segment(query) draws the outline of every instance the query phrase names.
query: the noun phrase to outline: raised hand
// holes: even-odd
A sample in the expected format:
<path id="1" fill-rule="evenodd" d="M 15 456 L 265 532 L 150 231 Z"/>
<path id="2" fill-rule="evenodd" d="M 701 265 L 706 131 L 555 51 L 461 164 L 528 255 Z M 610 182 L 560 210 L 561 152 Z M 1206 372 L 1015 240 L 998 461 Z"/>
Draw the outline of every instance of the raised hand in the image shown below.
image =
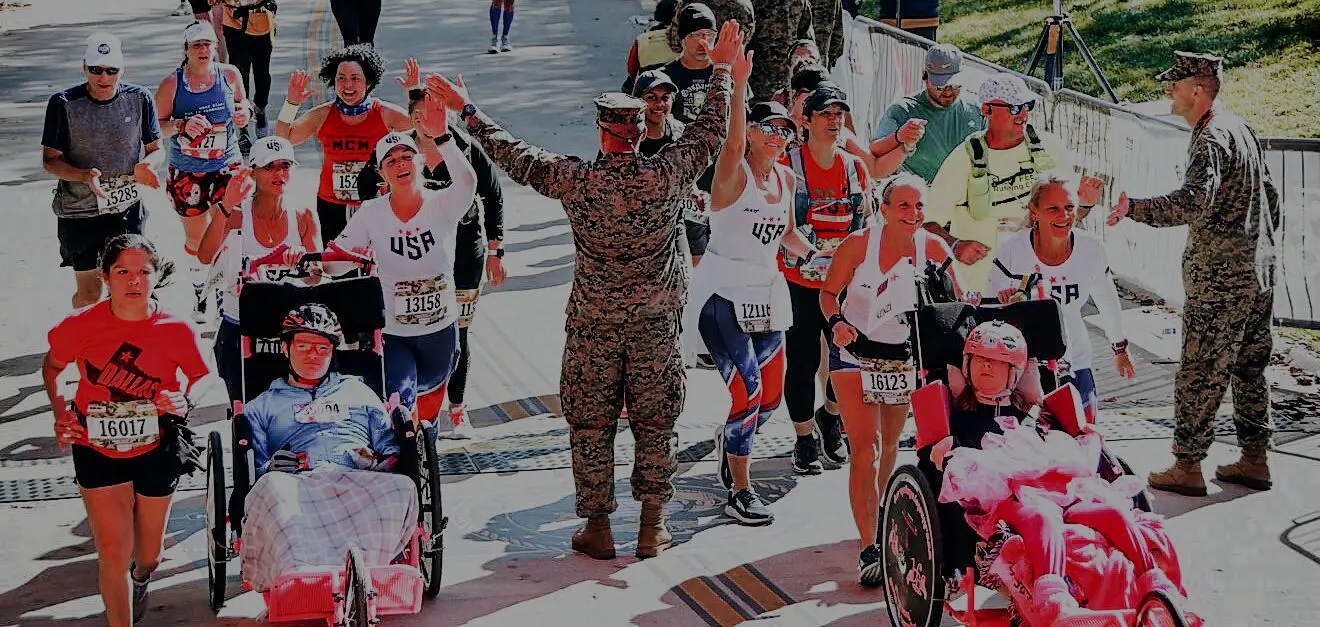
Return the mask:
<path id="1" fill-rule="evenodd" d="M 460 111 L 471 102 L 460 74 L 455 83 L 439 74 L 430 74 L 426 80 L 426 89 L 428 97 L 434 98 L 449 110 Z"/>
<path id="2" fill-rule="evenodd" d="M 248 197 L 255 188 L 255 182 L 251 180 L 251 170 L 246 167 L 238 166 L 226 186 L 222 200 L 221 205 L 224 210 L 231 212 L 240 205 L 242 201 Z"/>
<path id="3" fill-rule="evenodd" d="M 1099 203 L 1105 187 L 1105 182 L 1101 179 L 1088 176 L 1083 176 L 1078 188 L 1077 192 L 1079 203 L 1083 206 L 1090 207 Z"/>
<path id="4" fill-rule="evenodd" d="M 286 100 L 292 104 L 301 105 L 315 93 L 311 87 L 312 76 L 303 70 L 296 70 L 290 77 Z"/>
<path id="5" fill-rule="evenodd" d="M 405 77 L 396 77 L 396 80 L 405 91 L 422 87 L 422 82 L 420 76 L 420 66 L 414 58 L 410 58 L 405 61 L 404 66 Z"/>
<path id="6" fill-rule="evenodd" d="M 707 52 L 713 63 L 720 64 L 732 65 L 742 56 L 745 45 L 745 35 L 736 20 L 729 20 L 722 25 L 719 31 L 716 43 L 713 47 L 703 41 L 700 45 Z"/>
<path id="7" fill-rule="evenodd" d="M 1121 193 L 1117 204 L 1111 208 L 1107 221 L 1108 226 L 1114 226 L 1126 217 L 1130 210 L 1130 204 L 1126 192 Z"/>
<path id="8" fill-rule="evenodd" d="M 418 110 L 419 125 L 418 130 L 427 137 L 438 137 L 445 134 L 447 127 L 447 120 L 445 103 L 438 98 L 428 93 L 424 102 Z"/>
<path id="9" fill-rule="evenodd" d="M 747 51 L 743 54 L 739 54 L 732 67 L 732 77 L 736 85 L 745 85 L 752 71 L 753 65 L 752 58 L 755 51 Z"/>

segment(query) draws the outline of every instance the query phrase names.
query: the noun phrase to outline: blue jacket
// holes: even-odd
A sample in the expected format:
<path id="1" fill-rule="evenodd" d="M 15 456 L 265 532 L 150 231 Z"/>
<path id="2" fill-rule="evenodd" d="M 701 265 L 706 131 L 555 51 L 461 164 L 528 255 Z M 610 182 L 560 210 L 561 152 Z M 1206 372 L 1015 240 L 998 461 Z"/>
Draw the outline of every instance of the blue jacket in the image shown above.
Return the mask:
<path id="1" fill-rule="evenodd" d="M 272 454 L 281 449 L 307 454 L 309 463 L 313 468 L 322 463 L 331 463 L 351 468 L 364 468 L 363 458 L 354 452 L 366 447 L 379 459 L 397 455 L 399 449 L 389 416 L 385 413 L 383 401 L 360 378 L 330 373 L 315 389 L 294 387 L 284 378 L 276 379 L 268 389 L 245 406 L 245 413 L 252 429 L 252 447 L 258 476 L 264 474 Z"/>

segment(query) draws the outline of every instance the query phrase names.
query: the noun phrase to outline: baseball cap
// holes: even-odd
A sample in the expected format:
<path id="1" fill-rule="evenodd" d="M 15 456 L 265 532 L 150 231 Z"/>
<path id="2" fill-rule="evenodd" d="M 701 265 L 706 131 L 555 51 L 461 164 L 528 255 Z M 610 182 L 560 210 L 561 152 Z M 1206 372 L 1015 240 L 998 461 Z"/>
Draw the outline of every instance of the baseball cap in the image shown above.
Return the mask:
<path id="1" fill-rule="evenodd" d="M 925 70 L 931 83 L 936 87 L 946 87 L 960 71 L 962 54 L 960 49 L 956 46 L 951 44 L 937 44 L 927 51 L 925 63 Z"/>
<path id="2" fill-rule="evenodd" d="M 217 42 L 218 38 L 213 27 L 210 22 L 195 21 L 187 27 L 184 32 L 184 42 L 187 43 L 204 40 L 213 42 Z"/>
<path id="3" fill-rule="evenodd" d="M 749 121 L 755 123 L 763 123 L 770 122 L 774 120 L 784 120 L 788 122 L 790 128 L 796 129 L 796 124 L 792 119 L 788 111 L 782 104 L 772 101 L 763 101 L 752 105 L 751 110 L 748 116 Z"/>
<path id="4" fill-rule="evenodd" d="M 835 104 L 840 104 L 846 112 L 851 110 L 847 102 L 847 94 L 836 84 L 828 81 L 820 84 L 807 98 L 804 104 L 804 111 L 823 111 Z"/>
<path id="5" fill-rule="evenodd" d="M 375 147 L 375 155 L 378 164 L 383 164 L 383 160 L 392 149 L 401 146 L 406 147 L 415 152 L 420 152 L 413 138 L 408 135 L 397 132 L 392 132 L 378 141 Z"/>
<path id="6" fill-rule="evenodd" d="M 120 69 L 124 67 L 121 42 L 119 38 L 112 34 L 103 31 L 99 31 L 89 36 L 86 40 L 86 51 L 84 57 L 84 64 L 89 67 L 106 67 Z"/>
<path id="7" fill-rule="evenodd" d="M 982 83 L 979 90 L 980 103 L 985 104 L 995 101 L 1001 101 L 1009 105 L 1020 105 L 1037 100 L 1037 95 L 1031 91 L 1020 77 L 1006 72 L 1001 72 L 991 76 Z"/>
<path id="8" fill-rule="evenodd" d="M 632 95 L 639 98 L 644 94 L 652 89 L 661 86 L 668 86 L 671 92 L 678 92 L 676 85 L 668 75 L 668 74 L 658 69 L 644 72 L 638 75 L 634 85 Z"/>
<path id="9" fill-rule="evenodd" d="M 251 153 L 251 166 L 256 167 L 265 167 L 277 161 L 289 161 L 294 165 L 298 165 L 295 155 L 293 144 L 287 139 L 280 136 L 272 135 L 261 139 L 252 146 Z"/>

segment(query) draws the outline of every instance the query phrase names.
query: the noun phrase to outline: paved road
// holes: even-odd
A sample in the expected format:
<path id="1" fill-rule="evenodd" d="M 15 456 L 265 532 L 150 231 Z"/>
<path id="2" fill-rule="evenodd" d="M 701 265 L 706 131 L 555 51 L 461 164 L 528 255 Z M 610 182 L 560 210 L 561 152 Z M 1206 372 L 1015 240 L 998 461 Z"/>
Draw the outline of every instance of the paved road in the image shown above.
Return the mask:
<path id="1" fill-rule="evenodd" d="M 591 624 L 596 625 L 729 625 L 759 617 L 777 625 L 885 625 L 882 599 L 855 585 L 855 554 L 842 471 L 803 480 L 791 476 L 783 457 L 791 431 L 782 418 L 767 426 L 753 466 L 758 486 L 779 517 L 771 528 L 749 530 L 729 524 L 714 480 L 708 440 L 728 401 L 715 374 L 695 371 L 690 378 L 689 408 L 679 423 L 683 461 L 673 523 L 681 545 L 660 559 L 639 563 L 623 550 L 619 559 L 603 564 L 569 554 L 568 539 L 575 526 L 562 419 L 555 417 L 564 304 L 572 269 L 571 240 L 558 205 L 512 185 L 506 187 L 510 281 L 483 298 L 473 340 L 475 357 L 469 394 L 481 440 L 463 448 L 446 443 L 453 458 L 480 459 L 483 473 L 446 476 L 444 504 L 450 517 L 444 591 L 420 616 L 386 620 L 389 625 Z M 173 1 L 32 0 L 36 26 L 0 35 L 0 84 L 7 86 L 0 112 L 0 196 L 9 219 L 0 240 L 0 292 L 6 295 L 0 320 L 0 502 L 22 500 L 5 489 L 58 483 L 70 470 L 53 446 L 38 370 L 47 329 L 69 309 L 72 273 L 59 269 L 53 218 L 48 210 L 51 181 L 39 168 L 39 125 L 48 94 L 77 80 L 81 40 L 97 25 L 113 30 L 127 42 L 128 80 L 152 86 L 178 62 L 177 36 L 189 18 L 168 18 Z M 413 54 L 429 69 L 464 74 L 476 99 L 515 133 L 554 150 L 588 156 L 596 152 L 591 96 L 619 85 L 627 43 L 640 30 L 627 19 L 650 9 L 630 0 L 548 0 L 519 4 L 513 54 L 486 55 L 487 3 L 468 0 L 390 0 L 378 43 L 394 69 Z M 1314 599 L 1320 524 L 1294 525 L 1320 508 L 1320 481 L 1315 460 L 1279 455 L 1276 490 L 1263 494 L 1215 486 L 1209 499 L 1160 498 L 1157 503 L 1181 552 L 1189 589 L 1200 610 L 1221 625 L 1310 625 L 1320 605 Z M 100 624 L 91 536 L 79 501 L 63 499 L 0 503 L 0 625 L 67 626 Z M 230 601 L 217 619 L 206 608 L 201 492 L 180 492 L 146 625 L 256 625 L 263 609 L 259 598 L 231 587 Z M 1152 384 L 1131 389 L 1142 407 L 1108 413 L 1117 448 L 1141 473 L 1167 463 L 1167 409 L 1158 402 L 1169 377 L 1147 362 Z M 289 71 L 318 57 L 335 35 L 326 0 L 282 6 L 271 113 L 277 112 Z M 150 234 L 169 252 L 181 249 L 181 234 L 161 195 L 151 194 Z M 619 467 L 617 539 L 632 543 L 638 507 L 627 495 L 627 467 Z M 215 381 L 196 420 L 204 431 L 221 426 L 223 393 Z M 294 188 L 309 198 L 318 158 L 305 146 Z M 166 305 L 182 312 L 190 295 L 183 284 L 163 291 Z M 1231 446 L 1216 446 L 1210 461 L 1219 464 L 1237 454 Z M 394 71 L 380 89 L 383 97 L 399 100 Z M 1297 432 L 1296 453 L 1316 445 Z"/>

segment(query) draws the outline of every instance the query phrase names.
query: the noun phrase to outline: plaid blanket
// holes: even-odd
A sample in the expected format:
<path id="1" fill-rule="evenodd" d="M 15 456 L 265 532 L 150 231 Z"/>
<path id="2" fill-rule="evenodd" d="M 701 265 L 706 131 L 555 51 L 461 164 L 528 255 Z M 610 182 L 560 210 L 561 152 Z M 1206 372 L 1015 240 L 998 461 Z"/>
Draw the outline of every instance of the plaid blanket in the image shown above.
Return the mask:
<path id="1" fill-rule="evenodd" d="M 265 592 L 279 576 L 300 568 L 342 567 L 350 542 L 358 543 L 369 565 L 387 564 L 403 551 L 416 527 L 419 507 L 415 485 L 411 479 L 400 475 L 327 466 L 296 474 L 269 472 L 256 482 L 246 500 L 241 556 L 243 573 L 256 591 Z"/>

